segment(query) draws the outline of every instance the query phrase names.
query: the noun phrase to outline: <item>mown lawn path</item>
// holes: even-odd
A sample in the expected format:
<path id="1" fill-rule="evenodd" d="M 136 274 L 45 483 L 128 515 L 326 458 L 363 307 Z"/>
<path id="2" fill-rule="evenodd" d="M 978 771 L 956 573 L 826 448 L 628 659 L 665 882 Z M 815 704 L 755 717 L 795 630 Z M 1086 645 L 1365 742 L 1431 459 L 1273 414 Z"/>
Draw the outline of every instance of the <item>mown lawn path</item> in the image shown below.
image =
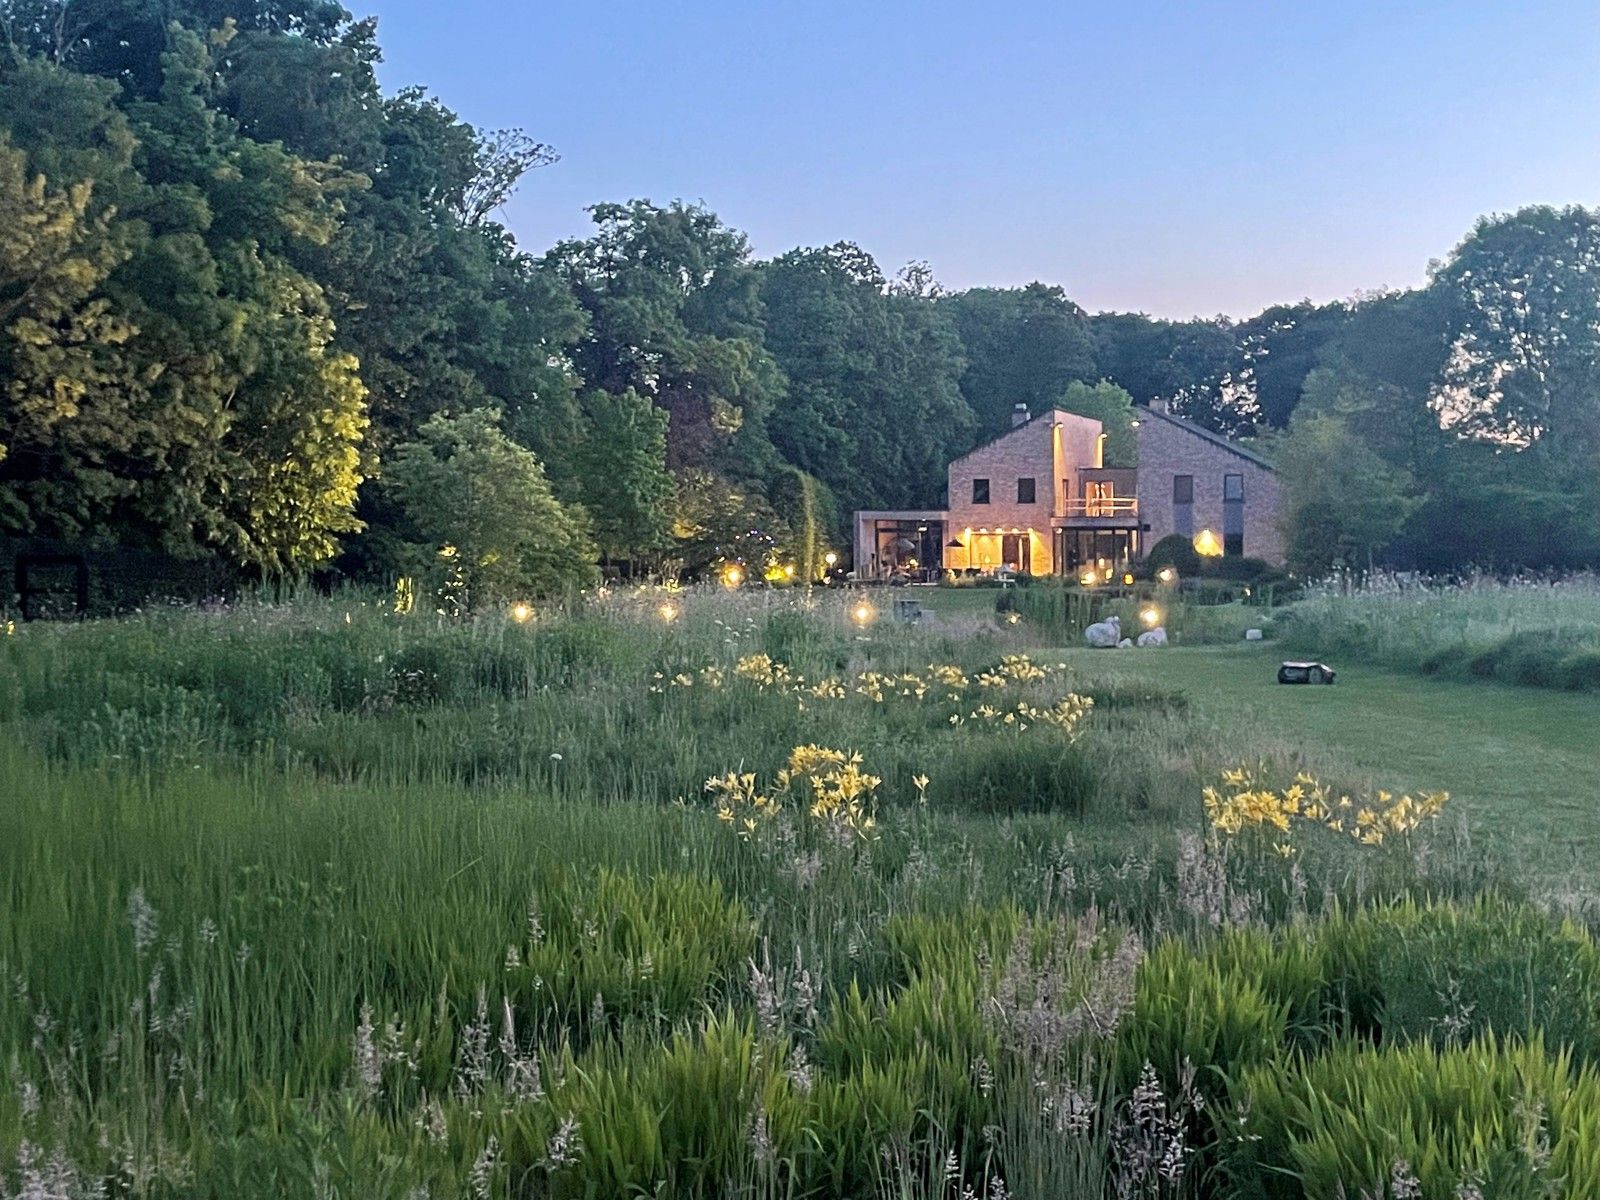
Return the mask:
<path id="1" fill-rule="evenodd" d="M 1476 839 L 1513 858 L 1518 867 L 1556 891 L 1571 883 L 1591 892 L 1600 888 L 1600 696 L 1571 694 L 1481 682 L 1458 682 L 1397 673 L 1359 663 L 1338 661 L 1339 682 L 1331 687 L 1285 687 L 1274 682 L 1281 650 L 1266 644 L 1244 647 L 1114 651 L 1068 651 L 1071 661 L 1088 675 L 1121 674 L 1157 680 L 1188 693 L 1200 714 L 1237 738 L 1246 760 L 1252 731 L 1337 756 L 1384 786 L 1449 790 L 1466 816 Z"/>

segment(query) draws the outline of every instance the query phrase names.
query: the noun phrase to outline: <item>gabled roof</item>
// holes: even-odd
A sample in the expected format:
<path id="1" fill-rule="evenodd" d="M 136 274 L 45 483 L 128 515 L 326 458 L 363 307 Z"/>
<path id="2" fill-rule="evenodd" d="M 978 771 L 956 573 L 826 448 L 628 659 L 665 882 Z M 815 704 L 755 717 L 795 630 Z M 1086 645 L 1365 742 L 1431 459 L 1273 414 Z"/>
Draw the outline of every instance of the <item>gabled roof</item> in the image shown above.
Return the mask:
<path id="1" fill-rule="evenodd" d="M 1273 464 L 1256 453 L 1241 446 L 1225 437 L 1188 420 L 1154 408 L 1144 408 L 1139 413 L 1139 419 L 1158 418 L 1258 466 L 1269 471 L 1277 470 Z"/>
<path id="2" fill-rule="evenodd" d="M 1042 412 L 1019 425 L 1015 425 L 951 460 L 952 465 L 993 446 L 999 442 L 1028 428 L 1037 423 L 1047 421 L 1053 422 L 1062 417 L 1088 422 L 1097 425 L 1102 424 L 1096 419 L 1052 407 Z"/>

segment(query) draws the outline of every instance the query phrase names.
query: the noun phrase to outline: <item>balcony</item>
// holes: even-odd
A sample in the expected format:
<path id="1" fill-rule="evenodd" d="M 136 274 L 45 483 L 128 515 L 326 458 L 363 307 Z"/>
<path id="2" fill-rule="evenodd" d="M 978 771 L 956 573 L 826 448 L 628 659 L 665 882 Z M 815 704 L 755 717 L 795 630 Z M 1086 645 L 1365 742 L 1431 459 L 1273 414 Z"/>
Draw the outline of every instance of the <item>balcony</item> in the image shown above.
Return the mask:
<path id="1" fill-rule="evenodd" d="M 1125 527 L 1139 524 L 1136 470 L 1129 468 L 1085 467 L 1077 470 L 1075 480 L 1063 480 L 1065 496 L 1062 509 L 1053 522 L 1057 527 Z"/>
<path id="2" fill-rule="evenodd" d="M 1084 518 L 1136 518 L 1138 514 L 1138 502 L 1135 496 L 1120 496 L 1114 495 L 1070 499 L 1065 502 L 1065 511 L 1060 516 L 1065 519 Z"/>

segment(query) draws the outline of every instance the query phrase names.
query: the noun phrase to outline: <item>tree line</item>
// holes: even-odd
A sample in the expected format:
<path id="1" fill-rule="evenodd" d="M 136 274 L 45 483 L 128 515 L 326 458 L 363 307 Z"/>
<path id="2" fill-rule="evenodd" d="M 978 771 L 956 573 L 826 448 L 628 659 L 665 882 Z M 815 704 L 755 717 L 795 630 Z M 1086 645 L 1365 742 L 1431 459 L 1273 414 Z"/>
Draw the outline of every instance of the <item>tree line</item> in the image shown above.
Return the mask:
<path id="1" fill-rule="evenodd" d="M 268 579 L 320 572 L 365 579 L 428 571 L 469 593 L 530 593 L 594 580 L 598 570 L 699 572 L 725 560 L 811 570 L 852 509 L 939 505 L 947 461 L 1007 427 L 1013 405 L 1080 404 L 1097 415 L 1157 398 L 1210 429 L 1253 439 L 1283 466 L 1294 564 L 1306 571 L 1375 561 L 1440 570 L 1467 565 L 1569 567 L 1600 562 L 1596 452 L 1600 438 L 1600 216 L 1583 209 L 1534 208 L 1483 220 L 1417 290 L 1273 307 L 1250 319 L 1159 320 L 1138 313 L 1087 313 L 1055 285 L 943 291 L 925 263 L 889 275 L 848 241 L 757 261 L 745 236 L 701 206 L 640 200 L 594 205 L 592 234 L 534 254 L 520 249 L 495 215 L 528 173 L 556 162 L 555 152 L 519 130 L 477 130 L 420 88 L 382 94 L 375 25 L 326 0 L 0 0 L 0 535 L 156 548 L 177 555 L 216 555 Z"/>

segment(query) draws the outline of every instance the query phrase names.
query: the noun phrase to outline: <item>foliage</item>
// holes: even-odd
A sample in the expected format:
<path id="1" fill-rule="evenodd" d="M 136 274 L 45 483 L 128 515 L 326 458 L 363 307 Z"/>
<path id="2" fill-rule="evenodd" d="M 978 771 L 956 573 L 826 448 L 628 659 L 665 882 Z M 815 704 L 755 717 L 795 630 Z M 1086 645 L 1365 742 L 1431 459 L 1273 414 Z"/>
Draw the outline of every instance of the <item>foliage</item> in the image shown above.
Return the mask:
<path id="1" fill-rule="evenodd" d="M 1225 317 L 1179 322 L 1155 319 L 1137 313 L 1100 313 L 1089 318 L 1096 345 L 1096 363 L 1103 377 L 1128 391 L 1136 405 L 1146 406 L 1153 400 L 1165 400 L 1172 410 L 1215 428 L 1225 409 L 1224 388 L 1229 385 L 1237 354 L 1235 326 Z"/>
<path id="2" fill-rule="evenodd" d="M 1050 408 L 1073 381 L 1090 382 L 1097 378 L 1093 341 L 1085 313 L 1060 288 L 1036 282 L 1017 289 L 978 288 L 940 298 L 936 304 L 950 312 L 967 360 L 961 380 L 961 391 L 977 420 L 978 438 L 992 437 L 1009 429 L 1013 407 L 1021 402 L 1036 414 Z"/>
<path id="3" fill-rule="evenodd" d="M 819 250 L 795 250 L 760 266 L 767 347 L 788 381 L 781 419 L 772 424 L 772 441 L 788 461 L 823 481 L 848 510 L 937 504 L 944 488 L 946 463 L 969 447 L 975 422 L 959 387 L 963 361 L 958 339 L 943 308 L 892 293 L 873 259 L 853 244 L 842 243 Z"/>
<path id="4" fill-rule="evenodd" d="M 1154 573 L 1168 567 L 1176 570 L 1180 578 L 1192 578 L 1200 574 L 1204 563 L 1199 553 L 1195 550 L 1192 538 L 1174 533 L 1161 539 L 1152 546 L 1146 558 L 1146 567 Z"/>
<path id="5" fill-rule="evenodd" d="M 1408 495 L 1410 479 L 1380 458 L 1352 433 L 1346 421 L 1336 416 L 1297 412 L 1286 435 L 1274 446 L 1284 482 L 1279 521 L 1284 534 L 1291 569 L 1315 577 L 1340 568 L 1368 566 L 1396 538 L 1417 503 Z"/>
<path id="6" fill-rule="evenodd" d="M 1359 590 L 1318 590 L 1288 613 L 1282 629 L 1290 646 L 1355 657 L 1429 675 L 1496 680 L 1526 686 L 1585 691 L 1600 689 L 1600 639 L 1595 630 L 1600 616 L 1600 587 L 1592 577 L 1579 576 L 1564 580 L 1525 578 L 1504 580 L 1474 579 L 1462 582 L 1374 576 Z"/>
<path id="7" fill-rule="evenodd" d="M 1592 277 L 1600 265 L 1600 217 L 1582 208 L 1529 207 L 1509 216 L 1484 218 L 1434 275 L 1433 285 L 1446 293 L 1452 302 L 1454 338 L 1443 389 L 1434 401 L 1443 427 L 1503 445 L 1530 446 L 1548 437 L 1555 454 L 1592 453 L 1600 438 L 1600 356 L 1600 286 Z"/>
<path id="8" fill-rule="evenodd" d="M 1240 1121 L 1228 1171 L 1234 1187 L 1253 1195 L 1333 1200 L 1355 1188 L 1375 1194 L 1453 1197 L 1465 1189 L 1496 1196 L 1582 1195 L 1600 1187 L 1600 1152 L 1592 1133 L 1600 1113 L 1600 1080 L 1591 1067 L 1572 1064 L 1562 1055 L 1549 1055 L 1538 1038 L 1525 1043 L 1490 1038 L 1440 1052 L 1425 1043 L 1373 1048 L 1350 1042 L 1280 1071 L 1260 1067 L 1244 1076 L 1251 1107 Z"/>
<path id="9" fill-rule="evenodd" d="M 577 454 L 576 472 L 580 498 L 590 517 L 593 536 L 603 560 L 635 562 L 664 551 L 670 544 L 670 516 L 675 492 L 672 478 L 665 468 L 667 415 L 631 390 L 618 395 L 597 391 L 584 398 L 588 427 L 582 449 Z"/>
<path id="10" fill-rule="evenodd" d="M 436 415 L 423 424 L 419 439 L 395 448 L 385 484 L 408 519 L 415 553 L 423 564 L 438 560 L 439 585 L 463 587 L 468 608 L 511 598 L 552 595 L 593 579 L 592 554 L 582 514 L 561 505 L 555 498 L 535 456 L 503 434 L 498 412 L 480 408 L 455 417 Z"/>
<path id="11" fill-rule="evenodd" d="M 1078 382 L 1069 385 L 1055 404 L 1063 410 L 1098 420 L 1107 435 L 1105 446 L 1105 461 L 1108 466 L 1134 467 L 1138 465 L 1137 440 L 1134 425 L 1136 416 L 1129 392 L 1114 383 L 1102 381 L 1094 385 Z"/>
<path id="12" fill-rule="evenodd" d="M 164 54 L 162 100 L 114 108 L 115 94 L 94 82 L 39 63 L 26 63 L 0 81 L 0 106 L 37 174 L 37 204 L 49 203 L 52 173 L 74 208 L 56 217 L 56 275 L 50 275 L 19 241 L 6 251 L 13 279 L 34 279 L 30 309 L 13 311 L 7 442 L 15 443 L 0 470 L 11 529 L 74 536 L 98 525 L 181 549 L 212 547 L 267 574 L 294 574 L 333 555 L 340 535 L 360 528 L 353 511 L 363 468 L 358 449 L 366 425 L 365 392 L 352 358 L 338 347 L 324 289 L 293 265 L 297 248 L 327 242 L 337 221 L 340 173 L 244 138 L 208 106 L 214 61 L 198 37 L 179 31 Z"/>

